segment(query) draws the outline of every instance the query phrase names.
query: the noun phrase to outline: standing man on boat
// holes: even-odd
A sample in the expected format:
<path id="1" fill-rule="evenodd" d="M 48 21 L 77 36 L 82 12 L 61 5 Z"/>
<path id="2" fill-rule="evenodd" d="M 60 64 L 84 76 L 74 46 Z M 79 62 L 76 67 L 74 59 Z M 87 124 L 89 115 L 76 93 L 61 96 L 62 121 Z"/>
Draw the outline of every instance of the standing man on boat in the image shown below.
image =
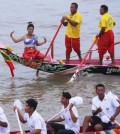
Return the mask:
<path id="1" fill-rule="evenodd" d="M 63 106 L 61 110 L 62 111 L 63 111 L 60 116 L 60 117 L 50 120 L 49 123 L 54 130 L 55 130 L 56 134 L 75 134 L 79 133 L 80 127 L 80 123 L 78 118 L 78 114 L 77 110 L 75 106 L 72 105 L 74 104 L 70 104 L 69 108 L 64 111 L 63 110 L 68 107 L 70 98 L 71 98 L 71 96 L 69 92 L 63 92 L 62 95 L 61 100 L 61 104 L 62 102 Z M 56 123 L 53 122 L 63 122 L 61 121 L 65 121 L 65 125 Z"/>
<path id="2" fill-rule="evenodd" d="M 25 112 L 24 116 L 22 115 L 17 107 L 14 107 L 14 111 L 16 108 L 18 111 L 19 118 L 22 123 L 28 123 L 28 125 L 30 132 L 26 133 L 25 131 L 24 134 L 47 134 L 46 126 L 45 122 L 42 117 L 36 110 L 38 102 L 36 100 L 32 99 L 28 99 L 26 102 L 25 108 Z M 20 132 L 19 134 L 21 134 Z"/>
<path id="3" fill-rule="evenodd" d="M 2 108 L 0 106 L 0 134 L 10 134 L 10 128 L 9 123 L 5 114 Z"/>
<path id="4" fill-rule="evenodd" d="M 115 24 L 115 22 L 113 18 L 108 12 L 108 7 L 105 5 L 101 5 L 100 10 L 100 14 L 102 15 L 99 23 L 100 31 L 98 35 L 96 36 L 98 39 L 98 51 L 100 60 L 100 64 L 102 64 L 103 59 L 103 55 L 108 51 L 111 57 L 112 63 L 113 65 L 114 63 L 114 34 L 112 30 Z"/>
<path id="5" fill-rule="evenodd" d="M 82 17 L 78 11 L 77 12 L 78 6 L 78 4 L 76 3 L 72 3 L 70 9 L 71 13 L 66 16 L 63 16 L 61 20 L 61 24 L 62 22 L 64 26 L 67 26 L 66 31 L 65 38 L 66 54 L 66 64 L 69 64 L 70 54 L 72 52 L 72 48 L 73 48 L 75 52 L 76 52 L 78 56 L 80 61 L 82 60 L 81 56 L 80 45 L 80 28 L 82 21 Z"/>
<path id="6" fill-rule="evenodd" d="M 105 94 L 105 86 L 103 84 L 100 84 L 96 85 L 96 90 L 97 96 L 92 99 L 92 114 L 94 115 L 90 116 L 86 116 L 83 123 L 83 131 L 81 132 L 85 133 L 86 132 L 90 122 L 91 124 L 94 128 L 94 129 L 99 131 L 108 129 L 113 128 L 112 122 L 114 122 L 115 118 L 116 118 L 120 111 L 120 106 L 119 102 L 115 99 L 111 98 L 109 95 Z M 107 117 L 110 116 L 110 118 Z"/>

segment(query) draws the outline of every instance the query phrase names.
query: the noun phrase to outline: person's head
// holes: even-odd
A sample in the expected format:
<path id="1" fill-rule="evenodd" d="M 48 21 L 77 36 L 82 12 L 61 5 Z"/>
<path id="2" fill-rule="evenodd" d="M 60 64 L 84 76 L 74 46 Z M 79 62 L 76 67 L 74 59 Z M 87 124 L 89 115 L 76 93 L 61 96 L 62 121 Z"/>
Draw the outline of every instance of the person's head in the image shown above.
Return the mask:
<path id="1" fill-rule="evenodd" d="M 28 24 L 27 28 L 28 34 L 33 34 L 34 30 L 34 26 L 32 22 L 28 22 Z"/>
<path id="2" fill-rule="evenodd" d="M 69 103 L 69 99 L 71 98 L 71 94 L 68 92 L 63 92 L 62 95 L 61 99 L 61 103 L 64 105 L 68 105 Z"/>
<path id="3" fill-rule="evenodd" d="M 100 10 L 100 14 L 102 15 L 108 12 L 108 6 L 104 5 L 101 5 Z"/>
<path id="4" fill-rule="evenodd" d="M 103 97 L 105 93 L 105 86 L 103 84 L 100 84 L 96 85 L 96 92 L 99 97 L 101 97 L 99 96 Z"/>
<path id="5" fill-rule="evenodd" d="M 72 3 L 70 8 L 71 14 L 72 14 L 76 13 L 78 8 L 78 4 L 76 3 Z"/>
<path id="6" fill-rule="evenodd" d="M 38 102 L 36 100 L 32 99 L 28 99 L 27 101 L 26 99 L 25 111 L 26 113 L 30 113 L 35 111 L 37 107 Z"/>

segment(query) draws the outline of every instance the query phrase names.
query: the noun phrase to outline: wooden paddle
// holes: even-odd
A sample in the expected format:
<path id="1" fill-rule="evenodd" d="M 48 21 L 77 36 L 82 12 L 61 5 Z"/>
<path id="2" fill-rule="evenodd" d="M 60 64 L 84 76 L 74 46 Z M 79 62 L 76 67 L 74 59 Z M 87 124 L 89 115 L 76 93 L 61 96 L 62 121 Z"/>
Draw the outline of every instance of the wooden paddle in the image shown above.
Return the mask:
<path id="1" fill-rule="evenodd" d="M 115 42 L 114 45 L 120 44 L 120 42 Z"/>
<path id="2" fill-rule="evenodd" d="M 78 67 L 73 75 L 68 83 L 72 82 L 76 77 L 82 66 L 87 57 L 94 45 L 96 41 L 96 39 L 92 44 L 91 46 L 85 55 L 82 61 Z"/>
<path id="3" fill-rule="evenodd" d="M 57 35 L 62 25 L 62 23 L 59 24 L 61 25 L 59 25 L 57 30 L 49 46 L 45 55 L 45 57 L 46 57 L 49 51 L 52 46 Z"/>
<path id="4" fill-rule="evenodd" d="M 54 56 L 54 54 L 53 50 L 54 52 L 53 48 L 54 50 L 53 45 L 54 41 L 62 25 L 62 23 L 59 24 L 61 25 L 59 25 L 57 30 L 50 44 L 44 57 L 44 59 L 47 55 L 51 47 L 51 55 L 53 59 Z M 36 75 L 37 77 L 39 73 L 39 70 L 37 70 Z"/>
<path id="5" fill-rule="evenodd" d="M 16 116 L 18 123 L 20 131 L 21 134 L 23 134 L 22 128 L 20 122 L 17 109 L 15 109 Z M 22 105 L 20 101 L 17 99 L 14 101 L 14 108 L 16 106 L 17 107 L 21 110 L 22 109 Z"/>
<path id="6" fill-rule="evenodd" d="M 72 104 L 77 107 L 81 105 L 82 103 L 83 105 L 83 98 L 77 96 L 72 98 L 69 100 L 70 105 L 71 104 Z M 69 108 L 69 104 L 68 107 L 64 109 L 52 117 L 47 120 L 47 122 L 48 122 L 56 117 L 62 113 L 67 109 Z"/>
<path id="7" fill-rule="evenodd" d="M 120 44 L 120 42 L 115 42 L 114 45 L 116 45 Z M 93 50 L 91 50 L 91 52 L 96 51 L 99 49 L 97 48 Z M 77 57 L 79 55 L 76 55 L 69 58 Z M 82 55 L 87 54 L 85 53 L 87 52 L 80 54 Z"/>

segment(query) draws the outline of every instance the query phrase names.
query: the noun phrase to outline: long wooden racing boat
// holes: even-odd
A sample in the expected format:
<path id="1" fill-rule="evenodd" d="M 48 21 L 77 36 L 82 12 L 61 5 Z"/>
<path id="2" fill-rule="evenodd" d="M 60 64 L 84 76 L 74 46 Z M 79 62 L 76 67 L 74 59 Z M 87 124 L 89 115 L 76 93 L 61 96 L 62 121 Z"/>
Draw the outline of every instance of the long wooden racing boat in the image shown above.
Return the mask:
<path id="1" fill-rule="evenodd" d="M 70 60 L 70 64 L 63 64 L 59 63 L 59 59 L 57 63 L 53 63 L 43 62 L 36 60 L 29 60 L 29 61 L 19 56 L 18 55 L 11 52 L 6 49 L 0 48 L 2 50 L 7 54 L 9 55 L 12 60 L 16 62 L 31 68 L 41 71 L 49 73 L 60 74 L 64 75 L 67 74 L 73 74 L 78 66 L 79 66 L 80 63 L 79 60 Z M 116 59 L 115 60 L 115 64 L 113 65 L 110 64 L 111 61 L 109 60 L 105 60 L 103 61 L 103 65 L 99 65 L 99 63 L 98 65 L 99 59 L 91 59 L 91 56 L 89 56 L 84 62 L 81 67 L 78 74 L 81 75 L 83 75 L 87 73 L 99 73 L 107 75 L 115 75 L 120 76 L 120 58 Z"/>
<path id="2" fill-rule="evenodd" d="M 120 134 L 120 129 L 114 129 L 102 131 L 96 131 L 91 127 L 89 126 L 88 130 L 87 130 L 86 134 Z M 52 129 L 48 129 L 50 130 L 47 130 L 47 134 L 53 134 L 54 131 Z M 10 134 L 15 134 L 19 132 L 20 131 L 12 131 L 14 132 L 10 132 Z M 80 127 L 80 133 L 78 134 L 82 133 L 82 127 Z"/>
<path id="3" fill-rule="evenodd" d="M 41 71 L 49 73 L 59 74 L 63 74 L 74 73 L 78 65 L 72 64 L 68 65 L 70 64 L 62 64 L 58 62 L 60 61 L 58 61 L 54 63 L 42 62 L 39 60 L 34 59 L 28 60 L 25 59 L 21 57 L 16 54 L 15 54 L 4 48 L 0 48 L 2 50 L 8 55 L 9 55 L 12 60 L 25 66 Z"/>

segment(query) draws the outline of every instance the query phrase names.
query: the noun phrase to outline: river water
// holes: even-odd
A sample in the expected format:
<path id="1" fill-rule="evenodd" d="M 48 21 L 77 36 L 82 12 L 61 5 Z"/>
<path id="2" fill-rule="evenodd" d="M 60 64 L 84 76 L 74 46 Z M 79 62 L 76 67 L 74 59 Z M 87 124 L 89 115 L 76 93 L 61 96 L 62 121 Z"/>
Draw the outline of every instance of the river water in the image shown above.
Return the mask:
<path id="1" fill-rule="evenodd" d="M 83 77 L 81 77 L 74 82 L 70 84 L 65 83 L 70 80 L 71 75 L 65 76 L 59 76 L 40 72 L 39 77 L 35 75 L 36 71 L 32 69 L 26 67 L 14 62 L 15 68 L 15 76 L 13 79 L 11 76 L 8 68 L 1 55 L 0 58 L 0 105 L 4 110 L 7 116 L 11 126 L 11 130 L 17 130 L 19 129 L 14 111 L 13 110 L 13 103 L 15 99 L 20 99 L 24 106 L 26 99 L 35 98 L 39 102 L 37 110 L 41 113 L 45 120 L 49 118 L 58 113 L 61 107 L 60 100 L 61 95 L 63 91 L 68 91 L 74 96 L 82 96 L 84 100 L 84 104 L 78 109 L 80 117 L 82 123 L 84 116 L 91 114 L 91 100 L 95 93 L 95 85 L 99 83 L 105 84 L 107 91 L 112 91 L 119 96 L 120 96 L 119 90 L 120 86 L 120 78 L 115 76 L 95 75 L 90 75 Z M 65 15 L 69 12 L 69 8 L 72 0 L 67 1 L 61 0 L 47 0 L 42 1 L 38 0 L 19 0 L 0 0 L 0 42 L 8 44 L 13 48 L 15 53 L 22 54 L 24 47 L 22 43 L 15 44 L 10 38 L 8 34 L 12 31 L 16 31 L 14 35 L 16 38 L 20 37 L 26 33 L 27 22 L 32 21 L 35 26 L 35 34 L 38 35 L 40 41 L 43 41 L 43 37 L 47 37 L 47 43 L 39 48 L 38 49 L 45 53 L 53 37 L 60 22 L 61 17 Z M 109 11 L 113 16 L 116 22 L 116 25 L 114 29 L 115 35 L 115 41 L 119 41 L 120 33 L 120 7 L 119 9 L 120 1 L 118 0 L 115 1 L 111 0 L 73 0 L 79 4 L 79 8 L 78 11 L 82 14 L 83 18 L 83 23 L 81 27 L 81 50 L 83 53 L 87 51 L 92 43 L 93 37 L 99 32 L 98 26 L 99 16 L 99 8 L 101 4 L 107 4 L 109 7 Z M 65 58 L 65 54 L 64 39 L 65 28 L 62 27 L 54 43 L 55 47 L 55 58 Z M 120 46 L 118 44 L 115 48 L 116 57 L 119 57 Z M 96 58 L 98 56 L 97 52 L 92 55 Z M 22 125 L 23 129 L 27 129 L 26 125 Z M 72 51 L 72 56 L 76 55 Z M 120 117 L 119 115 L 118 120 L 119 122 Z"/>

